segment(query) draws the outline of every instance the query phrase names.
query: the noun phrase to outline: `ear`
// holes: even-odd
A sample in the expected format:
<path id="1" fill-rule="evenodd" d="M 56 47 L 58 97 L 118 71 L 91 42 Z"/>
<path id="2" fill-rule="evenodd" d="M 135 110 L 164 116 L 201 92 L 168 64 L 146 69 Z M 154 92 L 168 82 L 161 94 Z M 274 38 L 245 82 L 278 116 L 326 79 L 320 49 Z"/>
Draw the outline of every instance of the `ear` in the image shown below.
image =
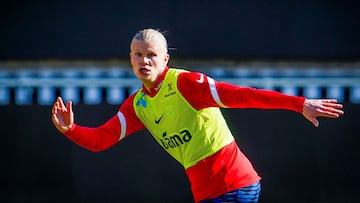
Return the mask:
<path id="1" fill-rule="evenodd" d="M 169 62 L 170 56 L 169 54 L 165 54 L 164 59 L 164 63 L 167 64 Z"/>

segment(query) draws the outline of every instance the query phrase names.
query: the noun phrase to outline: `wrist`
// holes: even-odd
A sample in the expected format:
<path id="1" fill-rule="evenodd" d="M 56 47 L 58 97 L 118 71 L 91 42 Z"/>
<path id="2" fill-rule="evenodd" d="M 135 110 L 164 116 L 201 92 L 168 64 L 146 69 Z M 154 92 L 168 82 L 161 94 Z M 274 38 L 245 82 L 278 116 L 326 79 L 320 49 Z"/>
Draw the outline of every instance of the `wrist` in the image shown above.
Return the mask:
<path id="1" fill-rule="evenodd" d="M 59 129 L 59 130 L 62 134 L 66 134 L 70 133 L 74 130 L 75 126 L 75 124 L 70 124 L 72 125 L 69 125 L 63 128 Z"/>

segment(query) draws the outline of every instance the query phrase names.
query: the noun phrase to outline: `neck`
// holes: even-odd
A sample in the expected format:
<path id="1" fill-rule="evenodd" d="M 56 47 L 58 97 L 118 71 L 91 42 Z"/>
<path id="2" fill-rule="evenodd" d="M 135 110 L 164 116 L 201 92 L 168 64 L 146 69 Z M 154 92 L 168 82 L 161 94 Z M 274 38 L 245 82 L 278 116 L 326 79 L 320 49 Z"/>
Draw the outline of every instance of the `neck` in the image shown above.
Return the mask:
<path id="1" fill-rule="evenodd" d="M 161 86 L 162 82 L 164 79 L 165 75 L 169 68 L 167 67 L 165 67 L 165 68 L 160 75 L 159 74 L 155 81 L 156 82 L 143 82 L 143 89 L 147 90 L 143 93 L 146 93 L 150 95 L 155 95 Z"/>
<path id="2" fill-rule="evenodd" d="M 150 92 L 155 83 L 148 83 L 144 82 L 146 83 L 143 82 L 143 86 L 146 90 L 146 91 Z"/>

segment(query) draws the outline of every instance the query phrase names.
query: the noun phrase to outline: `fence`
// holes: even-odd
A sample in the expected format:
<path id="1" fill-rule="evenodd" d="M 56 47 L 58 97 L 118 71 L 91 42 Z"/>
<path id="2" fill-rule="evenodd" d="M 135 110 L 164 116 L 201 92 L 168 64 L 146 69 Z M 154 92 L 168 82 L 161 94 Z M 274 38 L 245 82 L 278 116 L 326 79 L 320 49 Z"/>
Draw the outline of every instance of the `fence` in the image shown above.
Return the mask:
<path id="1" fill-rule="evenodd" d="M 138 89 L 141 85 L 140 81 L 135 78 L 130 67 L 124 66 L 113 66 L 111 67 L 95 66 L 93 67 L 56 68 L 52 67 L 24 68 L 4 68 L 0 69 L 0 105 L 7 105 L 11 103 L 18 105 L 28 105 L 36 103 L 42 105 L 51 105 L 57 96 L 61 96 L 66 100 L 72 100 L 74 104 L 82 102 L 88 105 L 95 105 L 105 102 L 109 104 L 117 105 L 123 102 L 125 98 Z M 286 67 L 278 68 L 274 67 L 222 66 L 213 66 L 197 70 L 204 72 L 215 79 L 221 81 L 232 83 L 237 85 L 276 90 L 287 94 L 304 96 L 310 98 L 335 98 L 341 101 L 348 101 L 355 104 L 360 104 L 360 67 L 354 66 L 350 68 L 345 68 L 341 66 L 332 66 L 331 68 L 317 67 Z"/>

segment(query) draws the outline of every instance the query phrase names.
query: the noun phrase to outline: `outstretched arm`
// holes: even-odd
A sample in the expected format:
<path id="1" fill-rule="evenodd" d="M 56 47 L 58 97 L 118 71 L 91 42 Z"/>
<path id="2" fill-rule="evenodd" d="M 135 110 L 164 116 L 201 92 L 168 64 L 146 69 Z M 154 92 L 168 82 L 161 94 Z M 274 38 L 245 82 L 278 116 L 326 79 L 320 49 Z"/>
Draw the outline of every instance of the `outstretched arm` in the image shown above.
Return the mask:
<path id="1" fill-rule="evenodd" d="M 144 128 L 144 126 L 136 116 L 132 105 L 133 97 L 129 97 L 132 99 L 127 99 L 118 112 L 118 113 L 111 118 L 99 127 L 88 127 L 77 125 L 74 121 L 74 116 L 72 108 L 72 102 L 70 101 L 65 105 L 61 97 L 58 97 L 53 106 L 52 111 L 52 120 L 56 128 L 64 135 L 71 140 L 79 145 L 92 151 L 97 152 L 107 149 L 112 146 L 116 143 L 130 134 L 135 132 Z"/>
<path id="2" fill-rule="evenodd" d="M 317 127 L 320 125 L 317 117 L 337 118 L 345 113 L 342 111 L 343 106 L 333 99 L 307 99 L 302 97 L 287 95 L 277 92 L 269 90 L 264 90 L 247 87 L 241 87 L 227 83 L 215 81 L 200 73 L 183 73 L 179 76 L 178 85 L 179 89 L 183 95 L 195 109 L 200 109 L 212 106 L 236 108 L 252 108 L 275 109 L 283 109 L 292 110 L 303 114 L 303 116 Z M 211 87 L 211 80 L 213 84 Z"/>
<path id="3" fill-rule="evenodd" d="M 319 122 L 317 118 L 318 117 L 337 118 L 345 113 L 342 109 L 344 107 L 340 104 L 336 102 L 338 101 L 334 99 L 306 99 L 304 103 L 302 114 L 308 120 L 316 127 L 320 126 L 319 125 Z"/>
<path id="4" fill-rule="evenodd" d="M 120 140 L 121 132 L 120 134 L 121 127 L 119 124 L 119 120 L 116 115 L 110 119 L 104 124 L 98 127 L 94 128 L 87 127 L 76 125 L 74 122 L 74 114 L 72 108 L 72 102 L 70 101 L 65 105 L 61 97 L 58 97 L 53 106 L 52 113 L 52 120 L 55 126 L 61 133 L 74 142 L 81 146 L 90 150 L 94 152 L 98 152 L 106 149 L 110 147 L 116 143 Z"/>
<path id="5" fill-rule="evenodd" d="M 249 108 L 272 109 L 281 109 L 292 110 L 301 113 L 303 110 L 303 105 L 306 98 L 287 95 L 274 91 L 257 89 L 249 87 L 242 87 L 223 82 L 219 82 L 212 79 L 201 73 L 183 73 L 179 75 L 178 83 L 178 87 L 181 93 L 195 109 L 200 109 L 210 107 L 239 108 Z"/>

